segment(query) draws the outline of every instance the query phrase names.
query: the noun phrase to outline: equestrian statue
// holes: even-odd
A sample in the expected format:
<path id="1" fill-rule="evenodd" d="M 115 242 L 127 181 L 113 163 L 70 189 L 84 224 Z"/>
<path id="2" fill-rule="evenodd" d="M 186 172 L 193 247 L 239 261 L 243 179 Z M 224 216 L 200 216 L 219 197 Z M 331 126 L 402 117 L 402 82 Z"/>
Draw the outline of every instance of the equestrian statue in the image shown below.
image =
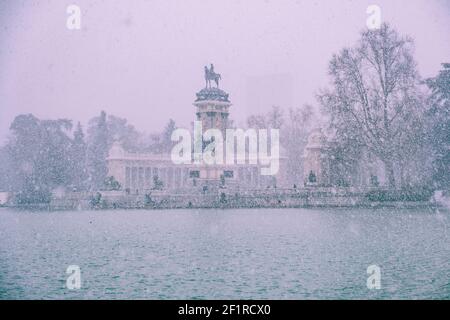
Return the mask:
<path id="1" fill-rule="evenodd" d="M 214 66 L 215 65 L 211 64 L 209 70 L 207 66 L 204 67 L 205 71 L 205 74 L 206 88 L 211 88 L 211 81 L 212 79 L 215 83 L 217 88 L 219 87 L 219 80 L 221 80 L 221 75 L 217 73 L 214 72 Z"/>

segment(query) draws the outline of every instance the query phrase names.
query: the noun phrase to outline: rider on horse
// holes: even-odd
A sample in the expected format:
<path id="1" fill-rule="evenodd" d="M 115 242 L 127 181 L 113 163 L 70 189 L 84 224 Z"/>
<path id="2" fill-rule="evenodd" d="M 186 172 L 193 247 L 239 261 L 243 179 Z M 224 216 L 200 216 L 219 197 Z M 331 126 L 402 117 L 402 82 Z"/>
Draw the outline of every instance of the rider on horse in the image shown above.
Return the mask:
<path id="1" fill-rule="evenodd" d="M 205 74 L 206 86 L 208 89 L 208 85 L 209 83 L 209 88 L 211 88 L 211 80 L 214 80 L 218 89 L 219 85 L 219 80 L 221 79 L 221 75 L 217 73 L 214 72 L 214 66 L 212 63 L 209 70 L 207 66 L 205 66 Z"/>

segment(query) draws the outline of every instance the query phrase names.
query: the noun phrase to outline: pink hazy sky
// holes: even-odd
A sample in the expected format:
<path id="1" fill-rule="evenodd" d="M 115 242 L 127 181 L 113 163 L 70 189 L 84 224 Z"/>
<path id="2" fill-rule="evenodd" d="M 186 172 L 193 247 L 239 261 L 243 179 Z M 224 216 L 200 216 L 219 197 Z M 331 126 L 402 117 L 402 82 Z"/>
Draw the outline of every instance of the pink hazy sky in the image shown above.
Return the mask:
<path id="1" fill-rule="evenodd" d="M 106 1 L 80 0 L 63 1 L 59 0 L 9 0 L 0 2 L 0 143 L 7 137 L 9 125 L 18 113 L 32 113 L 41 118 L 69 118 L 83 123 L 103 110 L 108 113 L 127 118 L 139 130 L 149 132 L 161 130 L 169 118 L 173 118 L 181 126 L 188 126 L 194 118 L 194 94 L 204 86 L 203 66 L 214 62 L 216 71 L 222 74 L 221 88 L 229 92 L 233 104 L 231 117 L 239 124 L 250 114 L 267 111 L 274 104 L 284 108 L 300 106 L 306 103 L 315 104 L 315 93 L 328 84 L 327 65 L 332 55 L 343 47 L 354 44 L 361 30 L 366 28 L 366 9 L 369 4 L 381 6 L 382 20 L 391 23 L 400 33 L 412 36 L 416 44 L 415 56 L 423 77 L 433 76 L 439 71 L 441 62 L 450 62 L 450 1 L 411 0 L 367 1 L 334 0 L 326 1 L 223 0 L 219 1 L 191 0 L 110 0 Z M 66 25 L 66 9 L 71 3 L 81 7 L 82 19 L 81 30 L 67 30 Z"/>

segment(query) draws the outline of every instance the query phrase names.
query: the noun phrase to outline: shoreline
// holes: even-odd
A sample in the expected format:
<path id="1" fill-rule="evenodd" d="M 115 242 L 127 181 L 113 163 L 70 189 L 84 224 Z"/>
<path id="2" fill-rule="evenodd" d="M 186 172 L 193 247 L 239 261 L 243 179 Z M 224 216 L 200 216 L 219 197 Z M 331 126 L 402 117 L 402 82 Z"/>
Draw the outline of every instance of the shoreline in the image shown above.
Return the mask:
<path id="1" fill-rule="evenodd" d="M 208 192 L 204 192 L 193 190 L 180 190 L 176 192 L 164 190 L 153 190 L 145 194 L 130 194 L 123 191 L 77 192 L 70 192 L 60 195 L 54 195 L 49 203 L 33 203 L 15 204 L 12 200 L 0 207 L 29 210 L 60 211 L 101 210 L 131 210 L 135 209 L 152 210 L 175 209 L 220 209 L 224 210 L 246 208 L 269 209 L 292 208 L 393 208 L 403 209 L 416 208 L 448 208 L 448 202 L 447 197 L 412 193 L 400 193 L 396 191 L 388 192 L 381 190 L 346 188 L 334 188 L 322 187 L 324 188 L 238 190 L 234 189 L 219 189 Z"/>
<path id="2" fill-rule="evenodd" d="M 394 202 L 374 203 L 362 205 L 310 205 L 306 206 L 298 205 L 261 206 L 228 206 L 224 205 L 220 206 L 178 206 L 162 205 L 148 206 L 144 205 L 140 206 L 116 206 L 94 207 L 80 207 L 76 208 L 72 207 L 57 207 L 47 204 L 21 205 L 16 205 L 0 206 L 0 209 L 10 209 L 18 211 L 46 211 L 50 212 L 65 211 L 80 211 L 84 210 L 95 211 L 127 210 L 131 211 L 136 210 L 150 211 L 167 210 L 184 210 L 188 209 L 197 210 L 216 209 L 224 211 L 239 209 L 321 209 L 372 209 L 376 210 L 381 209 L 448 209 L 444 205 L 431 202 L 419 201 L 421 202 Z"/>

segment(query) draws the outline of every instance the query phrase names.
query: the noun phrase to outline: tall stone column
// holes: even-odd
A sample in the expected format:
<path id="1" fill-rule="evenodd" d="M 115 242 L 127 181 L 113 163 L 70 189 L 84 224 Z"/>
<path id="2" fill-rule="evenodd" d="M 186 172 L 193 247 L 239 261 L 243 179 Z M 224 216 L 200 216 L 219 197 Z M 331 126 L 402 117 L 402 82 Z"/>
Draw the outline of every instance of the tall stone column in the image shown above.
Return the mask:
<path id="1" fill-rule="evenodd" d="M 224 150 L 226 143 L 225 138 L 226 138 L 225 134 L 228 127 L 229 108 L 232 105 L 229 99 L 229 94 L 221 89 L 209 86 L 200 90 L 196 95 L 197 98 L 193 104 L 196 108 L 196 120 L 202 122 L 202 133 L 209 129 L 219 129 L 222 133 Z M 221 176 L 223 175 L 223 168 L 218 165 L 209 165 L 205 163 L 198 166 L 192 167 L 191 170 L 195 170 L 200 172 L 200 177 L 196 181 L 201 185 L 219 185 Z M 203 141 L 203 148 L 205 148 L 212 141 Z M 225 158 L 225 150 L 222 151 Z"/>

